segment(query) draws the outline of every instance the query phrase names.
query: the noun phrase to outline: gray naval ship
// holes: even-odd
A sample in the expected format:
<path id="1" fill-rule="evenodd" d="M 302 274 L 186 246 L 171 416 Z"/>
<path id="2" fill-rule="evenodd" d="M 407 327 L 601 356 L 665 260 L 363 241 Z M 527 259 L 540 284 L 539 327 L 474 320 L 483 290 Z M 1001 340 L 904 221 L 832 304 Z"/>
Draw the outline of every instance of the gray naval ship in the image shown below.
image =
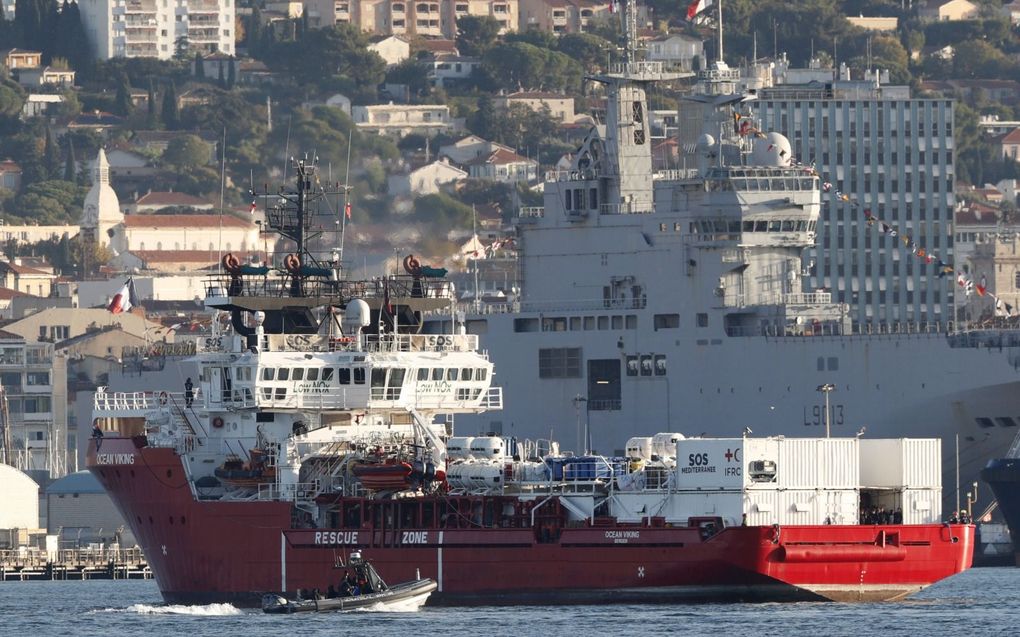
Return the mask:
<path id="1" fill-rule="evenodd" d="M 607 454 L 628 437 L 675 431 L 689 435 L 734 436 L 751 427 L 756 435 L 818 436 L 830 428 L 832 436 L 941 437 L 947 511 L 959 507 L 958 483 L 969 485 L 989 459 L 1003 454 L 1016 432 L 1020 411 L 1020 333 L 1005 331 L 947 331 L 945 325 L 904 325 L 899 332 L 875 334 L 853 324 L 848 308 L 826 292 L 804 290 L 802 252 L 814 244 L 822 199 L 818 174 L 793 160 L 788 139 L 776 132 L 740 135 L 732 115 L 749 96 L 731 92 L 733 73 L 720 64 L 703 74 L 701 94 L 680 108 L 704 112 L 696 169 L 654 171 L 646 95 L 650 85 L 684 76 L 655 62 L 638 61 L 631 48 L 624 61 L 591 78 L 606 87 L 606 121 L 593 127 L 569 170 L 550 174 L 544 187 L 544 207 L 520 209 L 516 224 L 519 292 L 505 304 L 465 307 L 464 329 L 477 335 L 493 361 L 505 399 L 502 413 L 457 418 L 458 435 L 497 431 L 506 436 L 553 438 Z M 425 331 L 436 331 L 453 318 L 426 320 Z M 953 286 L 952 276 L 931 283 Z M 633 3 L 628 2 L 627 17 L 633 19 Z"/>

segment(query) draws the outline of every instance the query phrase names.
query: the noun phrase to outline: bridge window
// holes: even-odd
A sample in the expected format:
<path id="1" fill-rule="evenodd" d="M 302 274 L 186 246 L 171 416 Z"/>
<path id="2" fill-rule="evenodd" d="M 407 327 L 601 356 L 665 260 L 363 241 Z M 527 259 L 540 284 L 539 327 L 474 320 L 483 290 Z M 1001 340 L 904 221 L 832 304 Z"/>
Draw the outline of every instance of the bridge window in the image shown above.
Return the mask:
<path id="1" fill-rule="evenodd" d="M 289 380 L 289 376 L 290 372 L 289 368 L 280 368 L 277 373 L 277 380 L 281 381 L 285 381 Z"/>
<path id="2" fill-rule="evenodd" d="M 353 371 L 354 384 L 365 384 L 366 375 L 365 368 L 355 368 Z"/>
<path id="3" fill-rule="evenodd" d="M 461 376 L 462 380 L 467 381 L 471 381 L 473 376 L 473 368 L 466 368 L 461 370 Z"/>
<path id="4" fill-rule="evenodd" d="M 1010 417 L 996 417 L 995 420 L 1000 426 L 1005 427 L 1016 427 L 1017 425 L 1014 419 Z"/>
<path id="5" fill-rule="evenodd" d="M 311 368 L 307 370 L 307 377 L 306 377 L 308 381 L 317 381 L 319 376 L 319 369 L 315 368 Z"/>
<path id="6" fill-rule="evenodd" d="M 419 368 L 417 374 L 417 380 L 420 382 L 429 380 L 430 370 L 427 368 Z"/>
<path id="7" fill-rule="evenodd" d="M 270 381 L 274 380 L 275 370 L 274 368 L 270 368 L 266 367 L 268 368 L 263 368 L 262 373 L 262 380 L 266 381 Z"/>
<path id="8" fill-rule="evenodd" d="M 444 376 L 444 372 L 443 368 L 436 368 L 432 370 L 432 381 L 439 381 L 443 380 Z"/>
<path id="9" fill-rule="evenodd" d="M 476 379 L 479 381 L 485 381 L 487 377 L 487 369 L 481 368 L 476 370 Z"/>
<path id="10" fill-rule="evenodd" d="M 300 381 L 304 379 L 304 368 L 295 368 L 293 371 L 293 381 Z"/>
<path id="11" fill-rule="evenodd" d="M 994 428 L 994 423 L 991 418 L 983 417 L 976 417 L 975 420 L 978 426 L 982 428 Z"/>
<path id="12" fill-rule="evenodd" d="M 287 389 L 283 387 L 277 387 L 275 391 L 275 400 L 284 400 L 286 397 Z"/>
<path id="13" fill-rule="evenodd" d="M 452 381 L 457 381 L 459 374 L 459 368 L 449 368 L 447 371 L 447 380 Z"/>
<path id="14" fill-rule="evenodd" d="M 322 380 L 328 382 L 332 380 L 334 375 L 334 368 L 322 368 Z"/>
<path id="15" fill-rule="evenodd" d="M 351 370 L 348 368 L 338 368 L 337 371 L 338 383 L 341 385 L 349 385 L 351 382 Z"/>

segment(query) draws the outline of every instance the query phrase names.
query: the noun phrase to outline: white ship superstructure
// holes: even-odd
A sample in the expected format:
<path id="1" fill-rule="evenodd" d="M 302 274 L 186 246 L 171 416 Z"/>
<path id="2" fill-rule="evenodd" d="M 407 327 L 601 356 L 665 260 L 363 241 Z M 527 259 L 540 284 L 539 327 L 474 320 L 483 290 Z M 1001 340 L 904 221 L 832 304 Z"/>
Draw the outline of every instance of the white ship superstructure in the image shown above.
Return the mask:
<path id="1" fill-rule="evenodd" d="M 660 65 L 629 60 L 594 78 L 607 88 L 607 123 L 594 127 L 576 157 L 573 170 L 549 175 L 543 208 L 521 209 L 517 222 L 520 293 L 510 303 L 467 315 L 467 332 L 479 335 L 499 371 L 496 381 L 507 397 L 508 409 L 499 414 L 458 420 L 458 433 L 501 431 L 504 436 L 582 438 L 598 450 L 626 436 L 678 430 L 732 437 L 748 427 L 767 435 L 815 435 L 829 425 L 835 435 L 941 437 L 946 470 L 959 464 L 961 481 L 968 485 L 988 459 L 1006 449 L 1020 422 L 1020 334 L 1000 331 L 947 331 L 945 324 L 905 322 L 873 334 L 852 322 L 847 305 L 834 302 L 829 291 L 805 291 L 802 252 L 815 244 L 821 201 L 819 178 L 811 167 L 798 164 L 784 135 L 740 126 L 745 95 L 728 93 L 725 66 L 705 72 L 705 90 L 695 105 L 708 113 L 697 148 L 698 168 L 657 172 L 652 169 L 645 90 L 651 82 L 677 78 Z M 450 320 L 436 316 L 425 329 L 446 329 Z M 931 285 L 950 286 L 954 281 L 931 276 Z M 956 489 L 946 488 L 947 504 L 955 504 Z M 945 485 L 956 485 L 956 474 L 946 474 Z"/>

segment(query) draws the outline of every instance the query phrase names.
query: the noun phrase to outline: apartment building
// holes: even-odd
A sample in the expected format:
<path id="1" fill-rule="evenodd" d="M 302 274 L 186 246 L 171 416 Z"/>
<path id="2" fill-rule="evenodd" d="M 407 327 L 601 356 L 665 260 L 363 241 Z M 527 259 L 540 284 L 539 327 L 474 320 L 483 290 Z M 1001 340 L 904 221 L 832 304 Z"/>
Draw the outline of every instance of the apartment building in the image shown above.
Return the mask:
<path id="1" fill-rule="evenodd" d="M 46 480 L 61 477 L 67 473 L 69 461 L 73 464 L 73 454 L 68 450 L 74 446 L 68 431 L 66 377 L 66 358 L 55 355 L 53 344 L 48 342 L 30 342 L 22 335 L 0 330 L 0 398 L 5 405 L 14 450 L 13 465 L 38 479 Z"/>
<path id="2" fill-rule="evenodd" d="M 500 22 L 503 32 L 518 30 L 518 0 L 304 0 L 304 8 L 311 26 L 322 27 L 340 23 L 349 23 L 357 26 L 363 31 L 379 35 L 415 35 L 440 38 L 455 39 L 457 32 L 456 20 L 467 15 L 492 17 Z"/>
<path id="3" fill-rule="evenodd" d="M 79 8 L 86 33 L 98 59 L 104 60 L 116 57 L 147 57 L 171 59 L 179 47 L 186 46 L 188 50 L 206 53 L 219 52 L 234 55 L 235 0 L 79 0 Z"/>
<path id="4" fill-rule="evenodd" d="M 775 86 L 761 90 L 754 108 L 763 130 L 777 131 L 789 137 L 795 159 L 815 166 L 824 182 L 831 182 L 831 193 L 824 194 L 816 249 L 809 251 L 807 269 L 811 287 L 831 290 L 834 300 L 849 304 L 855 321 L 879 328 L 905 322 L 930 323 L 952 321 L 955 285 L 951 277 L 939 277 L 934 267 L 904 250 L 900 238 L 883 235 L 865 221 L 865 209 L 930 253 L 937 255 L 947 263 L 953 263 L 954 158 L 953 122 L 954 102 L 950 98 L 912 99 L 909 87 L 885 85 L 876 73 L 854 82 L 843 74 L 824 84 Z M 846 199 L 836 199 L 835 192 L 845 193 Z"/>

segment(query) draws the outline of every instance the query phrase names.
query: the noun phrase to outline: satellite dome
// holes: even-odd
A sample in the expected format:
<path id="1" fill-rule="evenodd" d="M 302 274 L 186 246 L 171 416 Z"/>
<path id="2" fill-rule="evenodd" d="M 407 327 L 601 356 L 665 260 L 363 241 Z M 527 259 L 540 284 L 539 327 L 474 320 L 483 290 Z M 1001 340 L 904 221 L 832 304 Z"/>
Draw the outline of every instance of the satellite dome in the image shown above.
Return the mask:
<path id="1" fill-rule="evenodd" d="M 792 151 L 790 141 L 783 135 L 776 132 L 770 132 L 763 138 L 759 138 L 755 140 L 752 152 L 752 164 L 760 166 L 789 166 L 792 161 Z"/>

